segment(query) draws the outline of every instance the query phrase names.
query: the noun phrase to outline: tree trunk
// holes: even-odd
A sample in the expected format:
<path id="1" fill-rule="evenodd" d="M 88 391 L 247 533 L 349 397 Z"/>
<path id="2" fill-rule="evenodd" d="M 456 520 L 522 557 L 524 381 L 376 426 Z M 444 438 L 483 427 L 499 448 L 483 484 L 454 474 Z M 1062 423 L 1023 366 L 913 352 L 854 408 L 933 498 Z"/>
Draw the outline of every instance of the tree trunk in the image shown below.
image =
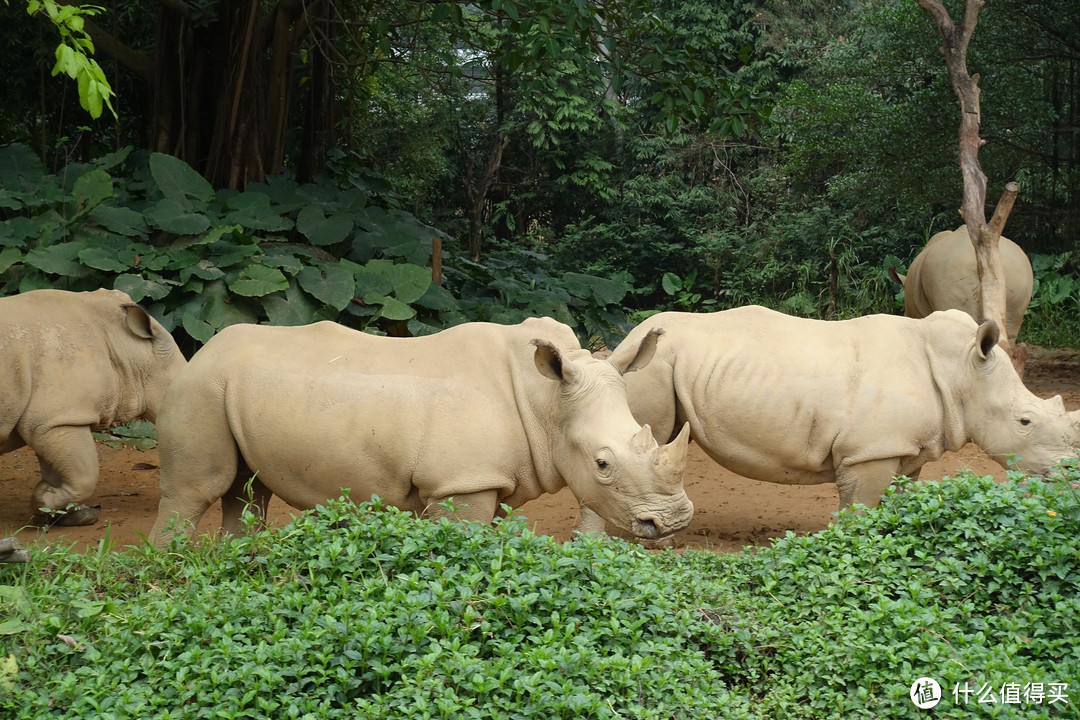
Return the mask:
<path id="1" fill-rule="evenodd" d="M 966 0 L 963 24 L 957 27 L 939 0 L 915 0 L 932 15 L 944 42 L 941 49 L 953 88 L 960 102 L 961 116 L 959 131 L 959 161 L 963 179 L 963 198 L 961 212 L 975 251 L 980 287 L 981 318 L 995 321 L 1001 331 L 1001 346 L 1012 354 L 1006 331 L 1006 288 L 998 243 L 1019 188 L 1016 183 L 1009 183 L 988 225 L 985 218 L 987 179 L 979 166 L 978 151 L 985 142 L 979 135 L 980 121 L 980 91 L 978 87 L 978 75 L 972 76 L 968 73 L 966 61 L 967 48 L 976 26 L 979 11 L 985 4 L 984 0 Z"/>
<path id="2" fill-rule="evenodd" d="M 203 174 L 214 187 L 240 188 L 283 170 L 289 113 L 294 101 L 292 75 L 298 49 L 309 35 L 312 15 L 324 19 L 329 7 L 324 0 L 280 0 L 269 8 L 260 0 L 220 0 L 197 14 L 185 0 L 159 0 L 153 58 L 128 47 L 97 25 L 87 21 L 87 30 L 99 49 L 151 84 L 150 133 L 151 149 L 179 157 Z M 315 95 L 310 105 L 325 103 L 329 94 L 321 83 L 308 83 L 307 88 Z M 301 152 L 316 149 L 310 137 Z M 317 112 L 306 117 L 322 121 Z M 333 126 L 323 122 L 322 130 Z M 332 122 L 332 112 L 325 115 Z"/>

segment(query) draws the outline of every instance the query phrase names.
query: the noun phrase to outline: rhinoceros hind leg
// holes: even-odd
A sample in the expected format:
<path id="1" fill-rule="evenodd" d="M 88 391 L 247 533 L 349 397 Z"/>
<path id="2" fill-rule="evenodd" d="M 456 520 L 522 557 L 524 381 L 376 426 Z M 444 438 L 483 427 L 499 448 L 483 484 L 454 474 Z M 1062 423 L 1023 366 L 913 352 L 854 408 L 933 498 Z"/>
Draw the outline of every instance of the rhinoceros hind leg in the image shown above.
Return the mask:
<path id="1" fill-rule="evenodd" d="M 838 487 L 840 509 L 857 504 L 864 505 L 868 508 L 874 508 L 879 504 L 883 495 L 890 485 L 899 468 L 899 460 L 891 458 L 838 467 L 836 474 L 836 483 Z"/>
<path id="2" fill-rule="evenodd" d="M 239 534 L 243 529 L 241 521 L 243 511 L 247 506 L 259 519 L 257 530 L 264 527 L 268 506 L 272 493 L 259 479 L 245 468 L 241 468 L 228 492 L 221 497 L 222 515 L 222 534 Z"/>
<path id="3" fill-rule="evenodd" d="M 32 494 L 32 508 L 35 513 L 41 509 L 62 511 L 92 495 L 97 486 L 99 474 L 99 460 L 90 429 L 85 426 L 76 427 L 66 426 L 49 429 L 34 436 L 30 444 L 37 454 L 42 478 Z M 90 508 L 80 507 L 69 511 L 56 522 L 65 525 L 87 525 L 97 521 L 97 512 Z"/>
<path id="4" fill-rule="evenodd" d="M 499 507 L 497 490 L 491 490 L 465 494 L 457 494 L 452 497 L 452 510 L 443 507 L 442 503 L 448 499 L 444 497 L 432 497 L 427 502 L 422 516 L 431 519 L 438 519 L 444 517 L 459 521 L 476 521 L 488 523 L 492 522 Z"/>

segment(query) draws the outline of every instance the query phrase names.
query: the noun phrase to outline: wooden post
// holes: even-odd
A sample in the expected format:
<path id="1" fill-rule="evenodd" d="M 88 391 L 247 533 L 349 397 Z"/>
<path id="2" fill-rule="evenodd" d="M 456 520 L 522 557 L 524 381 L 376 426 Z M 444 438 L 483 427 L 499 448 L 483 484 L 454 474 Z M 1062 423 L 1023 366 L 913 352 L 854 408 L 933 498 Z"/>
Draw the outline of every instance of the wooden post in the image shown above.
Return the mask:
<path id="1" fill-rule="evenodd" d="M 441 285 L 442 275 L 441 264 L 442 266 L 442 257 L 441 238 L 437 236 L 432 239 L 432 279 L 434 284 Z"/>

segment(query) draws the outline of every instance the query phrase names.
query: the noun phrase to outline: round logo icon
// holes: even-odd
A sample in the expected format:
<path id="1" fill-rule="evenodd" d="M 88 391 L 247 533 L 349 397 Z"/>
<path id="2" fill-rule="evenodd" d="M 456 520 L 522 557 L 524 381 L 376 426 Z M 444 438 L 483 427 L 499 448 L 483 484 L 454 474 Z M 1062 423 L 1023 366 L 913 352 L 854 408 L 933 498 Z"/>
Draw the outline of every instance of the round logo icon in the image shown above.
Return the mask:
<path id="1" fill-rule="evenodd" d="M 912 683 L 910 687 L 909 695 L 914 705 L 921 709 L 930 709 L 935 707 L 941 700 L 941 688 L 937 681 L 928 677 L 921 677 Z"/>

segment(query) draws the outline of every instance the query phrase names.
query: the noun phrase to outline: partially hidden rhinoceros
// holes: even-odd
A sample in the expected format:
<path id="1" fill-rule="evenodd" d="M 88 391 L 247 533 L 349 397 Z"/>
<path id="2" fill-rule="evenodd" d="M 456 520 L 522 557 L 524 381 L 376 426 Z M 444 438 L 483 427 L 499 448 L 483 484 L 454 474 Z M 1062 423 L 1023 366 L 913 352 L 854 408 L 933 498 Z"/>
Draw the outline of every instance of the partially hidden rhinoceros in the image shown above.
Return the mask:
<path id="1" fill-rule="evenodd" d="M 932 237 L 911 263 L 906 276 L 897 273 L 896 278 L 904 285 L 905 315 L 914 318 L 922 318 L 937 310 L 961 309 L 979 321 L 979 296 L 980 286 L 975 253 L 966 224 L 954 230 L 939 232 Z M 1006 336 L 1011 357 L 1018 372 L 1022 377 L 1026 364 L 1027 350 L 1017 344 L 1018 335 L 1033 292 L 1033 270 L 1027 255 L 1014 241 L 1002 236 L 998 242 L 1006 289 Z"/>
<path id="2" fill-rule="evenodd" d="M 1020 469 L 1038 473 L 1077 453 L 1080 412 L 1067 412 L 1060 396 L 1043 400 L 1026 389 L 998 342 L 998 331 L 993 321 L 980 324 L 959 310 L 935 312 L 923 320 L 878 314 L 838 322 L 796 318 L 761 307 L 749 306 L 710 314 L 660 312 L 636 327 L 614 351 L 612 362 L 623 363 L 644 335 L 662 327 L 665 339 L 649 365 L 626 377 L 629 403 L 637 421 L 649 424 L 661 442 L 683 423 L 690 423 L 692 438 L 719 464 L 747 478 L 789 484 L 837 483 L 841 507 L 859 503 L 873 508 L 897 474 L 917 477 L 922 465 L 973 441 L 1002 465 L 1015 461 Z"/>
<path id="3" fill-rule="evenodd" d="M 0 299 L 0 454 L 28 445 L 37 453 L 42 477 L 32 494 L 32 513 L 41 508 L 63 510 L 92 496 L 99 477 L 99 460 L 91 432 L 142 417 L 153 421 L 169 383 L 187 362 L 167 330 L 121 291 L 101 289 L 89 293 L 44 289 Z M 72 508 L 56 521 L 61 524 L 80 525 L 95 523 L 98 514 L 90 507 Z"/>
<path id="4" fill-rule="evenodd" d="M 188 533 L 214 501 L 222 499 L 223 532 L 238 532 L 246 484 L 255 508 L 262 513 L 272 493 L 296 508 L 311 508 L 346 491 L 355 502 L 377 495 L 386 503 L 428 517 L 446 516 L 491 522 L 503 503 L 512 507 L 568 485 L 583 506 L 637 537 L 655 540 L 687 526 L 694 510 L 682 486 L 689 429 L 663 447 L 629 413 L 622 373 L 648 365 L 660 333 L 643 333 L 634 353 L 624 352 L 621 365 L 591 357 L 567 326 L 545 317 L 510 326 L 469 322 L 429 336 L 410 338 L 377 337 L 327 322 L 292 328 L 240 325 L 227 327 L 199 350 L 168 393 L 158 424 L 162 497 L 150 541 L 159 543 L 177 530 Z M 452 497 L 452 511 L 442 504 Z"/>

